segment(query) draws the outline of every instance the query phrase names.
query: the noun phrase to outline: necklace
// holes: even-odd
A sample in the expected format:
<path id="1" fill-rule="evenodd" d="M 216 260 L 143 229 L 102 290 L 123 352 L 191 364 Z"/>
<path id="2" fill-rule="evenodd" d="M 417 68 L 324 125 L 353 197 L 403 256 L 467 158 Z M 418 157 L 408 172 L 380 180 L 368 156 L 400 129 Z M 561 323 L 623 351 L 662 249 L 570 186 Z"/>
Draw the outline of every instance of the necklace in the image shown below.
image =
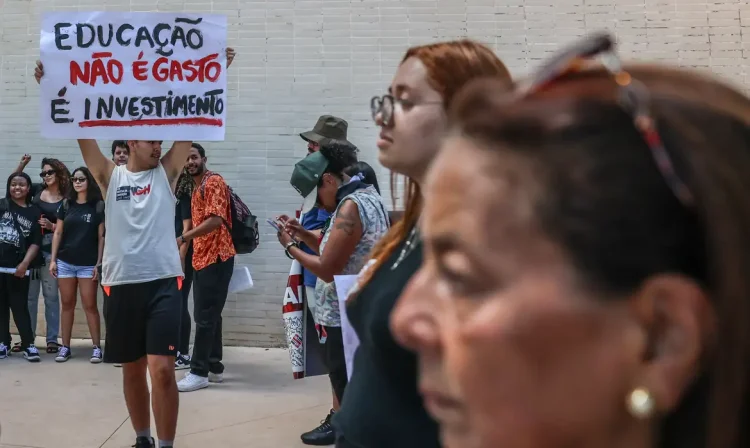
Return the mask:
<path id="1" fill-rule="evenodd" d="M 418 227 L 416 225 L 411 231 L 408 236 L 405 244 L 395 263 L 391 266 L 391 270 L 397 269 L 401 262 L 405 260 L 407 256 L 411 254 L 411 253 L 417 245 L 419 241 Z"/>

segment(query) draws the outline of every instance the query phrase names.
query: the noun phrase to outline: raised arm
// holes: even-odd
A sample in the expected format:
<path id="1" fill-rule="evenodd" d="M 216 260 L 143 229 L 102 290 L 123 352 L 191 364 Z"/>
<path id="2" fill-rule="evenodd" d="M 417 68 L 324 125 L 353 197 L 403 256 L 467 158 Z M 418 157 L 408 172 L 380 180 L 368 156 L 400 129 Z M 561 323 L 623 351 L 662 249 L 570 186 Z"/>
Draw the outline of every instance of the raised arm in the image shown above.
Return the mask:
<path id="1" fill-rule="evenodd" d="M 178 178 L 184 167 L 190 152 L 192 145 L 192 141 L 175 141 L 170 150 L 162 157 L 161 162 L 167 174 L 169 182 L 173 189 Z"/>
<path id="2" fill-rule="evenodd" d="M 17 168 L 15 172 L 23 172 L 30 161 L 32 157 L 28 154 L 24 154 L 21 159 Z"/>
<path id="3" fill-rule="evenodd" d="M 111 176 L 116 166 L 113 161 L 106 157 L 101 151 L 96 141 L 92 139 L 79 139 L 78 142 L 84 162 L 99 185 L 103 195 L 107 195 L 106 194 Z"/>

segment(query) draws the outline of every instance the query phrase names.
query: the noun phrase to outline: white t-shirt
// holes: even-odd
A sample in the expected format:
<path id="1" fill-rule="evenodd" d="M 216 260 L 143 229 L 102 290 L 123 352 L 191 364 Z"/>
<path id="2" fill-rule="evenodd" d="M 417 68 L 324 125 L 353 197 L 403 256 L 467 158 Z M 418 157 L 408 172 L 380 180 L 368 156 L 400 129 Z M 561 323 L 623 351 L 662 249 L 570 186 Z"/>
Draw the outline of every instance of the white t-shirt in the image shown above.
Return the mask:
<path id="1" fill-rule="evenodd" d="M 105 214 L 106 235 L 102 271 L 102 285 L 107 286 L 147 282 L 167 278 L 183 276 L 179 252 L 174 234 L 175 209 L 176 199 L 173 193 L 165 170 L 160 162 L 156 168 L 136 173 L 128 171 L 126 166 L 117 166 L 113 171 L 107 191 Z"/>

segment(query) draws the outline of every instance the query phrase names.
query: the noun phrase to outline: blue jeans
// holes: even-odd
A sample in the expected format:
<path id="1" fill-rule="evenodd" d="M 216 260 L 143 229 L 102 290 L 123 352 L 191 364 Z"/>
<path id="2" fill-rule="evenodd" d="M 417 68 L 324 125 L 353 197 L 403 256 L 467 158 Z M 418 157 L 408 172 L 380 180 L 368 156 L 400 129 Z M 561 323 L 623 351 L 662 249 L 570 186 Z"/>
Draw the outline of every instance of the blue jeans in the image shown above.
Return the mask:
<path id="1" fill-rule="evenodd" d="M 45 307 L 46 337 L 47 343 L 57 343 L 59 335 L 60 323 L 60 305 L 58 285 L 57 279 L 50 274 L 48 267 L 51 256 L 49 253 L 43 253 L 46 265 L 41 267 L 37 275 L 32 275 L 32 279 L 30 283 L 28 298 L 28 303 L 31 319 L 32 331 L 36 334 L 39 294 L 40 294 L 40 288 L 44 298 Z"/>

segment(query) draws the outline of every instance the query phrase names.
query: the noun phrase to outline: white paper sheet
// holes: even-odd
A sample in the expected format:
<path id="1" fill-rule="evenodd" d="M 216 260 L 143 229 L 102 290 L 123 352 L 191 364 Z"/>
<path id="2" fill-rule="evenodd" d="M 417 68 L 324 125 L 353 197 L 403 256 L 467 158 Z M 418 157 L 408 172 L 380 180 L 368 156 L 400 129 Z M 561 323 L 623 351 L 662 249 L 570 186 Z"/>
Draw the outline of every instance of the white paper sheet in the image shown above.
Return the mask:
<path id="1" fill-rule="evenodd" d="M 360 342 L 355 330 L 351 326 L 346 313 L 346 301 L 349 292 L 356 282 L 358 275 L 342 275 L 340 276 L 334 276 L 334 280 L 339 303 L 341 318 L 341 325 L 344 348 L 345 359 L 347 368 L 347 375 L 350 380 L 353 370 L 353 359 Z"/>
<path id="2" fill-rule="evenodd" d="M 235 266 L 234 268 L 232 277 L 230 281 L 229 288 L 229 293 L 235 293 L 243 291 L 252 288 L 254 285 L 253 280 L 251 276 L 249 268 L 246 266 Z"/>
<path id="3" fill-rule="evenodd" d="M 15 274 L 16 270 L 17 269 L 12 268 L 8 268 L 0 267 L 0 273 L 11 274 L 11 275 Z M 30 274 L 30 272 L 28 269 L 25 274 L 27 276 L 31 275 Z"/>

